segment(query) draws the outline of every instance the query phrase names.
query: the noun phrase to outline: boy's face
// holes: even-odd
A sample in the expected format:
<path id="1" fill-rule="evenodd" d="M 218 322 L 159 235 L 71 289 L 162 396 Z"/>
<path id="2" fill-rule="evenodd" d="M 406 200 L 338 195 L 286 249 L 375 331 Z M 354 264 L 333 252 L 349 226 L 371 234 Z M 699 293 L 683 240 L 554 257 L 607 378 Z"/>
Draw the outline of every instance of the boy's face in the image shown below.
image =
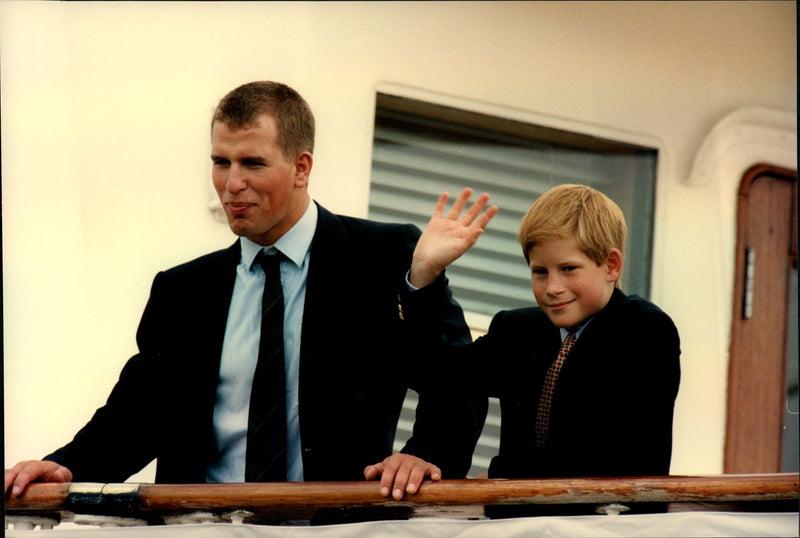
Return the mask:
<path id="1" fill-rule="evenodd" d="M 622 255 L 616 248 L 611 251 L 602 264 L 598 265 L 577 247 L 574 239 L 555 239 L 534 245 L 529 252 L 533 291 L 538 305 L 556 326 L 562 328 L 574 327 L 601 310 L 608 303 L 622 268 Z"/>

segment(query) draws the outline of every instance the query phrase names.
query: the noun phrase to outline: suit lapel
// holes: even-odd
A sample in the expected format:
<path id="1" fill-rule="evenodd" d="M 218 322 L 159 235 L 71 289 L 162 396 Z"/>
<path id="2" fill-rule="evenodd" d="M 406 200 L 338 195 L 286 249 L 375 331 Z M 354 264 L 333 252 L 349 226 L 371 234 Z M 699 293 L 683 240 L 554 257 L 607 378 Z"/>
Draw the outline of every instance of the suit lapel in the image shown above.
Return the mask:
<path id="1" fill-rule="evenodd" d="M 197 342 L 195 349 L 197 363 L 194 367 L 202 371 L 200 379 L 203 380 L 202 397 L 205 402 L 212 407 L 216 399 L 216 392 L 219 376 L 222 349 L 236 274 L 236 268 L 241 253 L 238 240 L 234 245 L 223 251 L 213 258 L 206 268 L 204 278 L 206 282 L 207 293 L 193 301 L 199 315 L 193 317 L 198 325 L 195 338 Z"/>
<path id="2" fill-rule="evenodd" d="M 303 364 L 313 360 L 315 342 L 320 344 L 320 337 L 333 316 L 337 315 L 336 296 L 343 286 L 347 286 L 346 278 L 347 256 L 343 254 L 347 240 L 347 234 L 341 229 L 341 224 L 336 216 L 318 205 L 318 222 L 311 245 L 308 276 L 307 280 L 300 354 L 301 358 L 301 369 Z"/>
<path id="3" fill-rule="evenodd" d="M 609 326 L 609 323 L 618 324 L 619 320 L 614 312 L 625 298 L 625 294 L 616 288 L 607 305 L 593 317 L 581 334 L 571 351 L 561 371 L 561 376 L 570 377 L 572 369 L 579 368 L 584 369 L 588 367 L 588 371 L 593 371 L 597 368 L 601 368 L 601 364 L 606 365 L 602 368 L 610 367 L 614 362 L 608 360 L 612 357 L 601 358 L 599 355 L 603 350 L 608 349 L 608 342 L 609 334 L 619 334 L 618 331 Z M 591 350 L 587 356 L 584 352 L 585 348 Z"/>
<path id="4" fill-rule="evenodd" d="M 220 253 L 220 257 L 209 267 L 209 292 L 205 300 L 207 306 L 208 318 L 207 332 L 210 366 L 213 373 L 214 385 L 216 387 L 225 332 L 236 275 L 236 268 L 240 260 L 241 253 L 240 244 L 238 239 L 232 246 Z"/>

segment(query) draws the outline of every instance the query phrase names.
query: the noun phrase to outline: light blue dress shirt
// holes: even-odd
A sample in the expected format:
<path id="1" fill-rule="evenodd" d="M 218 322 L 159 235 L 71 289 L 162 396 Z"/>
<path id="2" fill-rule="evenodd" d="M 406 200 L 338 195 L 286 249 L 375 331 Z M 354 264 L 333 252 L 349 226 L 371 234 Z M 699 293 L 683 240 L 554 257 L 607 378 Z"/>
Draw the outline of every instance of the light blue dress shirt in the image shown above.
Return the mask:
<path id="1" fill-rule="evenodd" d="M 579 338 L 586 327 L 591 321 L 594 317 L 590 317 L 589 319 L 582 323 L 579 329 L 575 332 L 576 342 L 578 338 Z M 566 328 L 560 328 L 561 341 L 564 341 L 569 332 Z"/>
<path id="2" fill-rule="evenodd" d="M 260 333 L 261 305 L 265 276 L 260 266 L 253 261 L 260 250 L 276 249 L 286 256 L 280 265 L 284 302 L 284 340 L 286 384 L 287 430 L 287 477 L 289 481 L 303 481 L 303 469 L 298 410 L 298 393 L 301 334 L 311 242 L 317 225 L 317 207 L 311 200 L 306 211 L 299 221 L 272 246 L 264 247 L 246 238 L 241 238 L 241 259 L 238 266 L 223 344 L 213 423 L 215 437 L 220 454 L 219 459 L 208 467 L 206 476 L 207 482 L 243 482 L 245 473 L 247 427 L 251 387 L 258 356 Z"/>

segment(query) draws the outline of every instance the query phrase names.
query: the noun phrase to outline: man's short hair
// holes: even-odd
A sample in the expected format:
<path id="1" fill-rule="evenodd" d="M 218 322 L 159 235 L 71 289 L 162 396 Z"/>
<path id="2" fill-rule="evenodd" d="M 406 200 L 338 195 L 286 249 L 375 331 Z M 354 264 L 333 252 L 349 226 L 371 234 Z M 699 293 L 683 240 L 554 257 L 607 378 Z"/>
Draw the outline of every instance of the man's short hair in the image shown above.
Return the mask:
<path id="1" fill-rule="evenodd" d="M 291 160 L 300 153 L 305 151 L 313 154 L 315 134 L 315 122 L 313 114 L 309 106 L 299 93 L 285 84 L 269 81 L 257 81 L 242 85 L 228 93 L 218 104 L 213 115 L 211 126 L 218 121 L 231 128 L 238 129 L 253 125 L 261 115 L 271 116 L 275 120 L 278 132 L 278 144 L 287 160 Z"/>
<path id="2" fill-rule="evenodd" d="M 541 195 L 531 207 L 523 219 L 518 237 L 526 262 L 530 263 L 529 254 L 532 247 L 542 242 L 555 239 L 574 239 L 578 248 L 599 265 L 603 263 L 612 248 L 617 248 L 623 255 L 627 227 L 623 213 L 616 203 L 600 192 L 588 186 L 571 184 L 565 184 L 553 188 Z"/>

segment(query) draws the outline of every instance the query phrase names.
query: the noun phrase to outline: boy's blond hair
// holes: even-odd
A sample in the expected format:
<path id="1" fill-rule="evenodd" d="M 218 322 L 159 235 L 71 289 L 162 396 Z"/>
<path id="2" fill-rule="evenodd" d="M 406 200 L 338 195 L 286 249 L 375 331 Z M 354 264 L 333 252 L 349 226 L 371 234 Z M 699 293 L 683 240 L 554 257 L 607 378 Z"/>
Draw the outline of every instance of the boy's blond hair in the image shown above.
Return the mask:
<path id="1" fill-rule="evenodd" d="M 531 207 L 523 219 L 518 237 L 526 262 L 530 264 L 529 253 L 531 248 L 542 242 L 555 239 L 574 239 L 578 248 L 598 265 L 604 262 L 611 249 L 616 248 L 623 254 L 627 227 L 623 213 L 615 202 L 597 190 L 583 185 L 565 184 L 553 188 L 541 195 Z"/>

